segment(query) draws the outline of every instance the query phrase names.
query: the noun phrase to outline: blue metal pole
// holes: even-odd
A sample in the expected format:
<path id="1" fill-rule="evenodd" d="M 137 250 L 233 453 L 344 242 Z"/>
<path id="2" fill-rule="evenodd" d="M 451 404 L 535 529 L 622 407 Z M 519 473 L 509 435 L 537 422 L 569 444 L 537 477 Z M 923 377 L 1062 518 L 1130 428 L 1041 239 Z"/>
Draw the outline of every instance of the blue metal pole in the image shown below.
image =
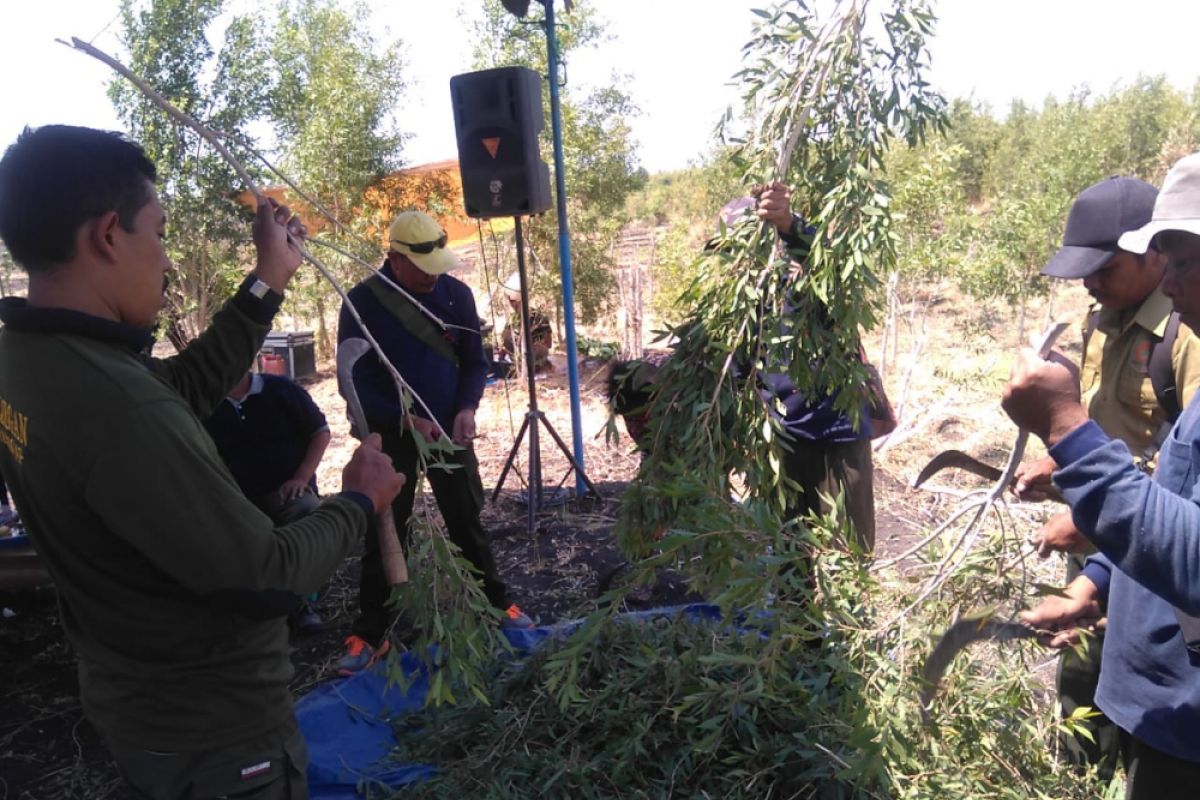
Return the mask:
<path id="1" fill-rule="evenodd" d="M 558 220 L 560 264 L 565 321 L 568 376 L 569 382 L 574 456 L 579 468 L 576 472 L 576 496 L 581 497 L 585 490 L 584 475 L 579 471 L 585 468 L 574 312 L 573 279 L 566 198 L 561 114 L 558 79 L 558 48 L 554 18 L 554 0 L 542 0 L 545 8 L 544 25 L 547 38 L 551 114 L 556 182 L 556 205 Z"/>

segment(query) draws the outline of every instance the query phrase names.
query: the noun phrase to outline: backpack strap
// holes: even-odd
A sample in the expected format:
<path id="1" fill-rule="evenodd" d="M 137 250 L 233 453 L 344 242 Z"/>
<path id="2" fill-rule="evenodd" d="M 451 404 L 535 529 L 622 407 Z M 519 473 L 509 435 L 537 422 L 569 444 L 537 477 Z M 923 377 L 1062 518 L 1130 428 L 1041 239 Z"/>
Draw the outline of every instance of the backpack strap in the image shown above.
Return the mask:
<path id="1" fill-rule="evenodd" d="M 1084 328 L 1082 340 L 1081 359 L 1086 359 L 1087 351 L 1090 341 L 1098 326 L 1100 311 L 1099 306 L 1093 306 L 1089 311 Z"/>
<path id="2" fill-rule="evenodd" d="M 1180 415 L 1182 410 L 1179 401 L 1175 375 L 1172 362 L 1173 347 L 1178 335 L 1181 316 L 1176 312 L 1171 312 L 1161 340 L 1153 345 L 1148 363 L 1148 373 L 1157 401 L 1166 413 L 1168 422 L 1173 423 Z"/>
<path id="3" fill-rule="evenodd" d="M 449 361 L 457 368 L 460 362 L 453 343 L 436 324 L 423 313 L 403 294 L 388 287 L 379 276 L 375 275 L 365 281 L 365 284 L 380 303 L 402 326 L 406 331 L 427 346 L 437 354 Z"/>
<path id="4" fill-rule="evenodd" d="M 382 306 L 415 338 L 456 367 L 458 366 L 458 354 L 451 339 L 407 297 L 384 283 L 378 275 L 373 275 L 364 282 Z"/>

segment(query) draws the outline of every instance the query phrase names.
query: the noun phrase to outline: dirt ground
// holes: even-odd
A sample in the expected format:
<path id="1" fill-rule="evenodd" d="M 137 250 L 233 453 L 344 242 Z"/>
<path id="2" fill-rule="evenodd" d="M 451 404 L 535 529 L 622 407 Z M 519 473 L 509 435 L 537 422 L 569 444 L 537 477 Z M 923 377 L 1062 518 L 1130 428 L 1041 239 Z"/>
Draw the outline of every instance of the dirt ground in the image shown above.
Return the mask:
<path id="1" fill-rule="evenodd" d="M 943 287 L 929 287 L 901 307 L 884 356 L 882 331 L 868 341 L 868 353 L 884 370 L 889 393 L 902 421 L 899 430 L 876 445 L 876 496 L 879 553 L 886 556 L 900 551 L 943 517 L 969 479 L 946 477 L 933 492 L 909 489 L 910 480 L 934 452 L 953 446 L 1000 465 L 1016 432 L 1000 413 L 997 399 L 1017 344 L 1012 312 L 967 303 Z M 129 797 L 94 730 L 81 715 L 74 657 L 59 628 L 53 589 L 0 594 L 0 675 L 0 800 Z M 597 582 L 621 563 L 610 533 L 620 495 L 638 466 L 626 439 L 619 447 L 607 447 L 603 431 L 607 415 L 602 396 L 603 364 L 585 362 L 581 368 L 583 433 L 587 473 L 600 495 L 544 511 L 532 538 L 527 531 L 525 508 L 513 498 L 525 485 L 527 445 L 523 442 L 497 501 L 486 508 L 485 517 L 500 566 L 516 600 L 536 621 L 549 622 L 569 617 L 579 604 L 597 594 Z M 299 695 L 333 676 L 332 667 L 355 612 L 358 557 L 352 556 L 333 578 L 317 604 L 327 630 L 296 641 L 294 692 Z M 527 396 L 521 379 L 489 385 L 477 420 L 483 437 L 476 443 L 484 484 L 491 494 L 526 413 Z M 323 490 L 336 491 L 353 444 L 330 366 L 304 383 L 327 415 L 334 436 L 317 477 Z M 551 426 L 571 444 L 569 397 L 560 359 L 558 372 L 539 377 L 538 402 Z M 1074 288 L 1026 310 L 1030 328 L 1040 329 L 1047 319 L 1079 320 L 1087 303 L 1084 294 Z M 541 449 L 545 484 L 575 486 L 566 459 L 544 434 Z M 686 587 L 667 578 L 641 599 L 647 607 L 685 599 Z M 1078 352 L 1078 333 L 1073 326 L 1064 341 L 1068 352 Z M 1043 512 L 1035 509 L 1022 516 L 1029 528 Z"/>

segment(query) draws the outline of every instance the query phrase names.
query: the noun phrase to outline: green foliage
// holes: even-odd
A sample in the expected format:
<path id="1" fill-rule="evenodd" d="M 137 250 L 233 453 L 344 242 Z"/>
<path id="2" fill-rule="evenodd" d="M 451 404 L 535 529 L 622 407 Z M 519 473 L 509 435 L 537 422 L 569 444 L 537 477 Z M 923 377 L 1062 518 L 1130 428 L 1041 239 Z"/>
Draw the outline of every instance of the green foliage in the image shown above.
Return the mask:
<path id="1" fill-rule="evenodd" d="M 892 209 L 896 223 L 896 269 L 908 279 L 918 283 L 957 274 L 963 257 L 963 248 L 970 235 L 970 218 L 960 214 L 948 214 L 947 210 L 963 208 L 971 187 L 958 176 L 967 149 L 942 137 L 921 148 L 899 148 L 889 153 L 888 170 L 894 176 Z"/>
<path id="2" fill-rule="evenodd" d="M 678 323 L 681 311 L 679 305 L 686 289 L 696 276 L 694 269 L 695 254 L 707 239 L 713 235 L 717 225 L 717 210 L 727 202 L 743 194 L 745 190 L 730 148 L 714 148 L 705 163 L 682 170 L 649 176 L 644 186 L 628 197 L 627 210 L 629 217 L 639 223 L 667 228 L 657 236 L 654 262 L 651 266 L 655 287 L 652 303 L 657 318 L 670 325 Z"/>
<path id="3" fill-rule="evenodd" d="M 334 0 L 296 0 L 279 8 L 275 19 L 258 14 L 230 18 L 220 52 L 215 52 L 205 33 L 223 12 L 223 0 L 123 0 L 122 16 L 131 67 L 176 106 L 228 137 L 225 144 L 262 178 L 261 164 L 240 143 L 252 141 L 247 132 L 254 123 L 271 122 L 281 144 L 283 172 L 344 221 L 353 218 L 368 184 L 398 164 L 402 139 L 388 120 L 392 103 L 405 89 L 398 42 L 384 47 L 375 42 L 368 10 L 361 1 L 345 9 Z M 248 213 L 238 199 L 239 179 L 229 166 L 191 131 L 178 126 L 121 79 L 113 82 L 110 93 L 133 138 L 141 142 L 160 171 L 160 191 L 169 219 L 169 248 L 177 267 L 169 297 L 167 332 L 181 346 L 200 331 L 241 279 Z M 324 324 L 329 291 L 318 275 L 306 269 L 293 282 L 287 297 L 292 313 L 318 320 L 323 353 L 331 350 Z M 325 235 L 373 260 L 379 253 L 338 230 Z M 349 274 L 345 264 L 331 260 L 344 279 Z"/>
<path id="4" fill-rule="evenodd" d="M 589 359 L 603 361 L 608 361 L 617 357 L 620 353 L 620 344 L 617 342 L 596 340 L 586 337 L 577 337 L 577 349 L 580 356 Z"/>
<path id="5" fill-rule="evenodd" d="M 958 100 L 950 106 L 948 131 L 922 145 L 894 152 L 888 161 L 896 190 L 898 266 L 903 280 L 916 284 L 936 275 L 954 277 L 965 291 L 979 300 L 999 299 L 1023 311 L 1028 299 L 1045 293 L 1050 285 L 1038 272 L 1059 245 L 1067 212 L 1079 191 L 1111 174 L 1132 175 L 1157 184 L 1171 163 L 1197 146 L 1197 110 L 1194 97 L 1170 87 L 1162 77 L 1141 77 L 1102 96 L 1080 89 L 1064 99 L 1048 98 L 1040 109 L 1015 101 L 1003 122 L 996 120 L 989 109 Z M 1016 337 L 1023 340 L 1023 312 Z"/>
<path id="6" fill-rule="evenodd" d="M 412 518 L 411 549 L 406 553 L 409 570 L 409 582 L 394 588 L 392 601 L 399 612 L 399 622 L 405 635 L 417 634 L 412 647 L 425 655 L 428 668 L 437 672 L 431 676 L 427 697 L 430 706 L 456 706 L 472 698 L 481 701 L 486 699 L 482 690 L 492 679 L 495 660 L 508 649 L 507 641 L 499 632 L 499 613 L 488 603 L 474 569 L 440 527 L 432 522 L 433 513 L 429 493 L 421 493 Z M 404 673 L 390 661 L 389 679 L 406 688 L 416 676 Z M 422 468 L 437 469 L 442 454 L 427 450 L 421 457 Z"/>
<path id="7" fill-rule="evenodd" d="M 350 229 L 325 228 L 320 235 L 372 264 L 379 258 L 379 248 L 366 246 L 362 240 L 368 220 L 361 214 L 366 187 L 399 165 L 403 137 L 397 132 L 390 114 L 406 88 L 400 42 L 380 43 L 374 34 L 369 10 L 361 0 L 346 4 L 330 0 L 293 0 L 279 8 L 270 45 L 270 57 L 274 72 L 281 76 L 271 95 L 270 116 L 282 148 L 282 171 Z M 323 353 L 332 353 L 332 338 L 325 325 L 329 311 L 336 313 L 337 301 L 328 309 L 331 294 L 322 277 L 310 269 L 294 280 L 287 297 L 292 312 L 317 321 L 317 340 Z M 363 276 L 360 265 L 323 249 L 319 255 L 341 281 L 351 284 Z"/>
<path id="8" fill-rule="evenodd" d="M 890 190 L 883 176 L 884 156 L 897 135 L 915 143 L 940 122 L 941 101 L 921 81 L 930 16 L 921 3 L 901 2 L 880 17 L 888 34 L 884 43 L 867 35 L 865 12 L 856 4 L 840 5 L 826 28 L 805 8 L 786 3 L 765 15 L 746 51 L 746 98 L 760 124 L 732 158 L 749 183 L 764 183 L 777 176 L 795 186 L 792 205 L 817 228 L 803 269 L 792 269 L 790 254 L 776 251 L 774 229 L 748 222 L 721 229 L 719 239 L 694 262 L 695 280 L 683 296 L 688 318 L 673 330 L 675 356 L 661 369 L 649 427 L 654 444 L 623 509 L 622 530 L 632 553 L 654 546 L 651 533 L 671 524 L 686 504 L 660 489 L 689 469 L 702 469 L 707 494 L 727 496 L 729 472 L 738 473 L 749 496 L 763 499 L 781 513 L 795 490 L 780 474 L 782 450 L 779 425 L 759 396 L 761 374 L 786 372 L 802 395 L 828 396 L 853 419 L 860 411 L 861 395 L 841 388 L 864 385 L 858 354 L 860 327 L 871 327 L 876 317 L 878 272 L 888 270 L 895 257 Z"/>
<path id="9" fill-rule="evenodd" d="M 876 610 L 906 604 L 909 590 L 876 583 L 861 560 L 832 545 L 827 531 L 840 527 L 836 518 L 814 519 L 767 534 L 761 524 L 770 512 L 754 503 L 730 506 L 723 517 L 726 533 L 744 534 L 761 547 L 721 550 L 730 565 L 722 586 L 711 589 L 718 604 L 743 607 L 736 623 L 665 618 L 634 622 L 599 611 L 568 637 L 549 641 L 525 660 L 498 663 L 485 699 L 452 709 L 431 710 L 398 720 L 398 757 L 438 765 L 437 777 L 397 795 L 442 798 L 592 797 L 853 798 L 1085 798 L 1097 796 L 1100 787 L 1056 762 L 1048 743 L 1053 734 L 1037 681 L 1022 662 L 1023 652 L 978 646 L 955 661 L 926 724 L 918 707 L 920 658 L 932 633 L 950 619 L 954 603 L 1009 603 L 1018 586 L 994 575 L 1004 546 L 994 539 L 947 588 L 947 601 L 934 604 L 907 629 L 879 630 Z M 649 580 L 654 569 L 647 563 L 633 581 Z M 1086 727 L 1085 713 L 1068 724 Z M 811 563 L 812 572 L 794 568 L 796 563 Z"/>
<path id="10" fill-rule="evenodd" d="M 140 142 L 159 170 L 159 192 L 168 220 L 167 248 L 176 266 L 169 293 L 165 321 L 168 337 L 180 347 L 202 330 L 223 299 L 232 293 L 240 277 L 248 215 L 230 190 L 239 184 L 234 171 L 194 133 L 171 120 L 120 77 L 110 84 L 109 94 L 131 137 Z M 129 53 L 129 68 L 144 78 L 177 107 L 199 120 L 214 120 L 226 134 L 240 136 L 262 106 L 264 96 L 254 51 L 256 35 L 253 23 L 236 18 L 229 27 L 214 66 L 214 50 L 206 35 L 207 26 L 222 12 L 222 0 L 159 0 L 153 3 L 123 0 L 121 18 Z"/>
<path id="11" fill-rule="evenodd" d="M 715 148 L 702 164 L 691 166 L 685 169 L 646 176 L 644 185 L 627 199 L 627 213 L 632 220 L 657 226 L 685 222 L 693 222 L 705 217 L 709 220 L 707 235 L 715 225 L 716 210 L 743 191 L 742 179 L 733 162 L 731 148 Z"/>
<path id="12" fill-rule="evenodd" d="M 628 95 L 619 88 L 623 80 L 615 74 L 609 85 L 581 94 L 571 83 L 563 87 L 560 96 L 568 218 L 571 235 L 571 257 L 580 322 L 592 323 L 607 306 L 614 290 L 612 252 L 615 239 L 626 223 L 625 198 L 646 179 L 636 167 L 628 118 L 637 112 Z M 535 22 L 539 5 L 534 3 L 530 20 L 520 21 L 503 9 L 498 0 L 485 0 L 482 19 L 474 23 L 476 69 L 520 64 L 544 74 L 548 65 L 544 28 Z M 525 228 L 534 266 L 531 280 L 539 306 L 561 305 L 557 209 L 527 220 Z M 571 53 L 586 47 L 595 47 L 603 40 L 604 30 L 589 1 L 581 0 L 556 30 L 560 59 L 568 62 Z M 545 128 L 541 142 L 543 160 L 553 165 L 549 89 L 543 92 Z"/>

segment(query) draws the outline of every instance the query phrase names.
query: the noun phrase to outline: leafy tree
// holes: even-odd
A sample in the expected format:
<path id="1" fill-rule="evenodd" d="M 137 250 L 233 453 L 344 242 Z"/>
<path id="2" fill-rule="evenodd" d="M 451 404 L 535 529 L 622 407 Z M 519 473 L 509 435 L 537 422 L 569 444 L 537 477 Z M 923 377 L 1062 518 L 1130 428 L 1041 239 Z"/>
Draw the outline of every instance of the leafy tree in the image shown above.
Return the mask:
<path id="1" fill-rule="evenodd" d="M 740 175 L 731 156 L 730 148 L 717 146 L 713 148 L 703 162 L 681 170 L 649 176 L 641 189 L 629 196 L 627 212 L 632 220 L 666 229 L 658 232 L 652 273 L 655 285 L 652 304 L 658 318 L 670 325 L 679 321 L 679 300 L 695 276 L 693 269 L 695 254 L 705 241 L 712 236 L 717 224 L 717 209 L 744 191 Z"/>
<path id="2" fill-rule="evenodd" d="M 195 134 L 166 117 L 119 77 L 110 84 L 110 95 L 131 136 L 141 143 L 159 171 L 159 192 L 168 217 L 168 250 L 177 268 L 171 277 L 165 326 L 171 342 L 181 348 L 204 327 L 221 302 L 237 285 L 248 216 L 231 189 L 239 184 L 234 171 Z M 183 111 L 201 120 L 212 120 L 221 131 L 238 137 L 263 108 L 267 88 L 261 80 L 261 60 L 256 54 L 259 31 L 253 21 L 240 17 L 229 24 L 221 51 L 216 54 L 205 33 L 224 7 L 221 0 L 158 0 L 152 3 L 122 0 L 121 17 L 131 67 Z"/>
<path id="3" fill-rule="evenodd" d="M 645 179 L 636 166 L 628 118 L 637 112 L 628 95 L 619 88 L 623 80 L 614 75 L 610 85 L 592 90 L 580 98 L 572 85 L 564 86 L 560 99 L 575 297 L 579 307 L 579 321 L 592 322 L 606 306 L 613 287 L 611 252 L 616 238 L 626 222 L 625 199 Z M 473 32 L 478 42 L 475 53 L 475 68 L 480 69 L 519 64 L 544 73 L 547 67 L 546 38 L 541 26 L 518 20 L 503 8 L 498 0 L 485 0 L 482 18 L 475 20 Z M 523 225 L 532 253 L 534 293 L 545 303 L 561 303 L 557 210 L 530 219 Z M 576 2 L 568 23 L 558 28 L 559 55 L 564 61 L 577 49 L 595 46 L 603 40 L 604 29 L 590 2 Z M 546 163 L 553 164 L 549 91 L 543 92 L 545 126 L 541 152 Z"/>
<path id="4" fill-rule="evenodd" d="M 892 155 L 896 176 L 902 275 L 916 277 L 934 272 L 955 276 L 962 287 L 975 298 L 1002 300 L 1018 310 L 1017 340 L 1024 339 L 1024 309 L 1029 298 L 1046 292 L 1051 285 L 1038 272 L 1058 245 L 1069 205 L 1081 190 L 1108 175 L 1126 174 L 1157 182 L 1173 160 L 1195 148 L 1195 106 L 1186 95 L 1168 86 L 1162 78 L 1140 77 L 1127 86 L 1101 96 L 1081 88 L 1061 100 L 1050 96 L 1038 109 L 1016 100 L 1003 122 L 994 119 L 990 110 L 961 100 L 951 105 L 948 131 L 925 146 Z"/>
<path id="5" fill-rule="evenodd" d="M 1190 127 L 1194 113 L 1186 96 L 1170 86 L 1163 75 L 1152 77 L 1138 75 L 1130 85 L 1097 101 L 1089 125 L 1101 137 L 1099 157 L 1105 170 L 1112 173 L 1154 177 L 1164 173 L 1179 156 L 1191 151 L 1194 140 L 1189 141 L 1180 135 Z M 1184 152 L 1177 152 L 1182 145 Z"/>
<path id="6" fill-rule="evenodd" d="M 405 93 L 404 67 L 399 40 L 384 44 L 376 41 L 368 8 L 361 1 L 344 8 L 334 0 L 293 0 L 279 8 L 269 52 L 276 72 L 281 76 L 271 96 L 270 115 L 282 148 L 282 170 L 337 219 L 350 225 L 353 233 L 320 225 L 322 235 L 373 263 L 380 251 L 363 243 L 359 235 L 366 233 L 369 220 L 364 214 L 364 194 L 368 187 L 399 165 L 403 140 L 391 116 L 391 107 Z M 288 298 L 297 314 L 316 320 L 318 341 L 322 353 L 332 353 L 332 343 L 326 324 L 331 296 L 320 275 L 307 270 L 294 282 Z M 319 257 L 348 280 L 362 276 L 360 267 L 324 250 Z"/>
<path id="7" fill-rule="evenodd" d="M 968 202 L 978 202 L 983 198 L 985 178 L 988 174 L 992 159 L 1001 137 L 1001 125 L 993 117 L 989 107 L 976 105 L 958 98 L 950 103 L 947 114 L 948 123 L 944 138 L 956 147 L 954 159 L 954 173 Z"/>

